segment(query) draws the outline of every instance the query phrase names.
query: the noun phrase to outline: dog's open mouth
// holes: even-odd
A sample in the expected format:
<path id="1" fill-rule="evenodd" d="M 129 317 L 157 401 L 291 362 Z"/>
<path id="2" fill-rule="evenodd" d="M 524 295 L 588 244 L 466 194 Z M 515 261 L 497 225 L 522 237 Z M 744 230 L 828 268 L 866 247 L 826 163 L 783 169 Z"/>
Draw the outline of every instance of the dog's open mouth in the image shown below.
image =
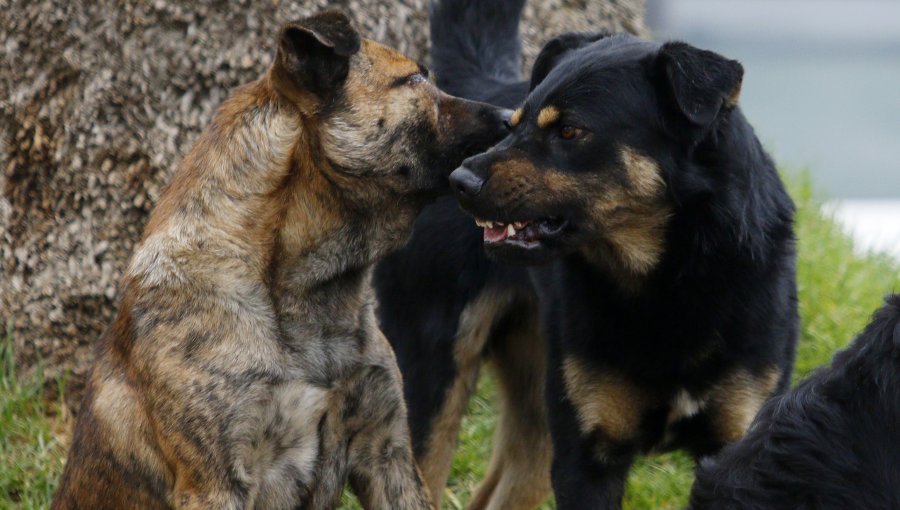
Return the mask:
<path id="1" fill-rule="evenodd" d="M 554 217 L 530 221 L 519 221 L 508 223 L 488 220 L 476 219 L 476 225 L 483 228 L 483 240 L 486 246 L 510 245 L 522 248 L 536 248 L 544 241 L 558 236 L 563 233 L 568 224 L 567 220 Z"/>

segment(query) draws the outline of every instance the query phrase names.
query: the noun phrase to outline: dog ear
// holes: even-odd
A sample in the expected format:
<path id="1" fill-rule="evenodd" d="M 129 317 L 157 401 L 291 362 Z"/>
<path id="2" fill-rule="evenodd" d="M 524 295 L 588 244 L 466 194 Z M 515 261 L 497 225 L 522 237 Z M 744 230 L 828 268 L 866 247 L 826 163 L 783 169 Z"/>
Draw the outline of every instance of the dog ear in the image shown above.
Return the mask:
<path id="1" fill-rule="evenodd" d="M 743 77 L 743 68 L 740 63 L 709 51 L 699 49 L 682 42 L 670 42 L 662 46 L 655 60 L 658 79 L 667 99 L 674 102 L 676 109 L 695 126 L 707 126 L 712 122 L 723 108 L 730 109 L 737 105 Z"/>
<path id="2" fill-rule="evenodd" d="M 343 84 L 348 74 L 350 57 L 359 51 L 361 44 L 360 36 L 346 15 L 338 11 L 328 11 L 285 25 L 280 32 L 275 66 L 275 70 L 280 80 L 286 81 L 296 89 L 302 92 L 309 92 L 321 100 L 329 100 Z"/>
<path id="3" fill-rule="evenodd" d="M 543 81 L 553 68 L 559 63 L 563 56 L 572 51 L 609 36 L 611 34 L 599 32 L 597 33 L 567 33 L 558 36 L 546 43 L 538 55 L 532 68 L 531 80 L 529 87 L 529 92 L 533 90 L 539 83 Z"/>

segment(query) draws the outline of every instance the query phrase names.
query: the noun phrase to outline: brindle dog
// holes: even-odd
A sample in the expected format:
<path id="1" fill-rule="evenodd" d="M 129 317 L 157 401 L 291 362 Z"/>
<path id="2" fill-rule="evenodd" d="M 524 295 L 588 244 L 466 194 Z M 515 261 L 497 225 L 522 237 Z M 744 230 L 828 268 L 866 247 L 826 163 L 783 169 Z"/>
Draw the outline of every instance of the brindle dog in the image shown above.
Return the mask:
<path id="1" fill-rule="evenodd" d="M 504 110 L 439 93 L 422 66 L 381 45 L 360 38 L 344 14 L 329 12 L 286 25 L 279 35 L 276 61 L 262 78 L 236 90 L 186 157 L 152 215 L 122 283 L 119 315 L 101 340 L 66 468 L 52 508 L 334 508 L 347 479 L 366 508 L 432 508 L 412 455 L 399 373 L 392 351 L 376 325 L 370 280 L 374 262 L 405 242 L 416 214 L 446 186 L 446 173 L 466 156 L 495 142 L 506 132 Z"/>

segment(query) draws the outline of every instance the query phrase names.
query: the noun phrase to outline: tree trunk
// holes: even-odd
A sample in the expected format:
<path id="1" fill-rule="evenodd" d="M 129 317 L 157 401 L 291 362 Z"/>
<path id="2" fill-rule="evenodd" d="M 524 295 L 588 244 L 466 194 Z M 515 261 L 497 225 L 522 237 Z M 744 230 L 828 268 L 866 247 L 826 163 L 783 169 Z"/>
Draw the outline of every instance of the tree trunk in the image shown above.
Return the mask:
<path id="1" fill-rule="evenodd" d="M 21 373 L 29 374 L 42 364 L 47 381 L 70 372 L 68 394 L 76 401 L 92 357 L 91 346 L 115 313 L 117 284 L 150 211 L 179 160 L 231 88 L 254 79 L 265 70 L 273 54 L 273 39 L 280 22 L 306 15 L 330 5 L 350 13 L 365 36 L 384 42 L 418 59 L 426 58 L 428 33 L 426 0 L 311 0 L 301 3 L 276 0 L 241 1 L 133 0 L 0 0 L 0 134 L 3 142 L 0 165 L 0 326 L 9 329 Z M 527 6 L 523 33 L 528 64 L 546 39 L 563 31 L 600 29 L 643 33 L 643 0 L 534 0 Z"/>

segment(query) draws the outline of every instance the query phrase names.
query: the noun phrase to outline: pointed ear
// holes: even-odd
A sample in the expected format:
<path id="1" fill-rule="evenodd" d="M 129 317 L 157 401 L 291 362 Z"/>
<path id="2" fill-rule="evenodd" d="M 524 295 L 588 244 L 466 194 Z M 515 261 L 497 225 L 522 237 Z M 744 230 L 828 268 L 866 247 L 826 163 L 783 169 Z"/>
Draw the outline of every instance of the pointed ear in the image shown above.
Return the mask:
<path id="1" fill-rule="evenodd" d="M 533 64 L 529 91 L 533 90 L 538 84 L 543 81 L 550 72 L 561 60 L 565 55 L 572 51 L 587 45 L 608 36 L 608 33 L 597 32 L 599 33 L 567 33 L 556 37 L 544 45 Z"/>
<path id="2" fill-rule="evenodd" d="M 359 51 L 361 44 L 360 36 L 347 16 L 337 11 L 327 11 L 317 15 L 284 25 L 280 33 L 274 71 L 282 86 L 288 85 L 298 91 L 311 93 L 319 99 L 325 101 L 329 100 L 341 87 L 348 74 L 350 57 Z"/>
<path id="3" fill-rule="evenodd" d="M 709 51 L 699 49 L 682 42 L 670 42 L 662 46 L 656 59 L 657 76 L 664 94 L 669 100 L 673 101 L 677 111 L 693 124 L 699 126 L 706 126 L 712 123 L 721 110 L 734 108 L 737 104 L 743 76 L 743 68 L 740 63 Z"/>

